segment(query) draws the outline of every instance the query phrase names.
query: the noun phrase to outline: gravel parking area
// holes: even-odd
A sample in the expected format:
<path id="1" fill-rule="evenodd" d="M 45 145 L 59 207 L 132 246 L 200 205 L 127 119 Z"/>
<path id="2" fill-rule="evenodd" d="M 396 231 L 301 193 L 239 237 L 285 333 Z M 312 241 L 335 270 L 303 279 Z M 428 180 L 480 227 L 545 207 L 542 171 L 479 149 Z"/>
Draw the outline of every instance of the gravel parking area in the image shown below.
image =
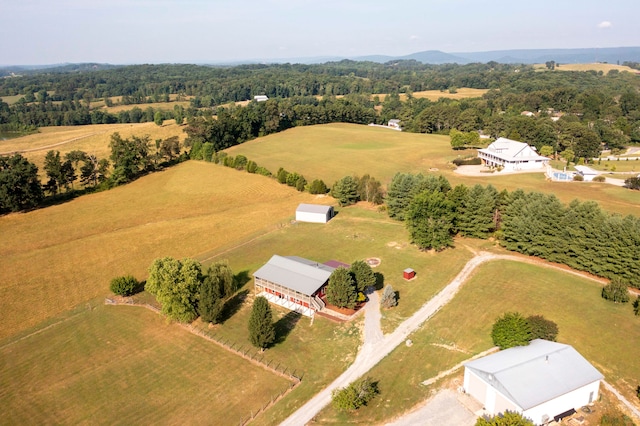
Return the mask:
<path id="1" fill-rule="evenodd" d="M 476 423 L 477 416 L 461 402 L 461 398 L 469 398 L 468 396 L 460 394 L 450 389 L 444 389 L 439 392 L 420 407 L 410 413 L 391 423 L 387 423 L 386 426 L 458 426 L 472 426 Z"/>

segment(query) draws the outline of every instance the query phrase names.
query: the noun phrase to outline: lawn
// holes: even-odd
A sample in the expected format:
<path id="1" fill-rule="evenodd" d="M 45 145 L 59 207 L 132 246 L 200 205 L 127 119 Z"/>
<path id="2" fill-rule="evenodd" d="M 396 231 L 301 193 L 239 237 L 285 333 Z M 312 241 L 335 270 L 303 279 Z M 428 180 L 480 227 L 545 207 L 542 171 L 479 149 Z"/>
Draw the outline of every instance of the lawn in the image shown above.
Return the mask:
<path id="1" fill-rule="evenodd" d="M 587 279 L 543 267 L 511 261 L 494 261 L 480 267 L 451 302 L 440 311 L 419 330 L 410 336 L 413 342 L 411 347 L 401 345 L 370 372 L 369 376 L 378 381 L 381 393 L 369 406 L 359 410 L 355 415 L 345 416 L 328 406 L 318 417 L 318 424 L 351 423 L 370 424 L 387 420 L 400 414 L 426 398 L 437 385 L 426 387 L 420 383 L 492 346 L 490 335 L 492 325 L 497 317 L 508 311 L 517 311 L 526 316 L 540 314 L 558 324 L 560 332 L 557 341 L 573 346 L 605 375 L 606 379 L 631 400 L 635 400 L 635 389 L 640 372 L 637 355 L 640 350 L 640 329 L 629 305 L 617 305 L 600 298 L 600 284 Z"/>
<path id="2" fill-rule="evenodd" d="M 397 172 L 428 173 L 441 174 L 448 178 L 452 185 L 463 183 L 467 186 L 492 184 L 499 189 L 534 191 L 553 193 L 565 204 L 575 199 L 596 201 L 606 210 L 623 214 L 636 214 L 640 205 L 640 195 L 636 192 L 606 184 L 590 183 L 564 183 L 547 181 L 542 173 L 516 174 L 503 174 L 495 173 L 480 177 L 462 176 L 454 173 L 451 161 L 459 156 L 475 154 L 475 150 L 452 151 L 448 136 L 398 132 L 376 127 L 348 124 L 331 124 L 296 128 L 254 140 L 228 149 L 230 155 L 242 154 L 275 173 L 280 167 L 303 174 L 307 180 L 322 179 L 330 186 L 337 180 L 347 175 L 360 175 L 369 174 L 382 182 L 385 187 Z"/>
<path id="3" fill-rule="evenodd" d="M 260 234 L 276 230 L 288 223 L 294 216 L 295 209 L 300 202 L 312 202 L 316 196 L 298 192 L 271 179 L 240 172 L 210 163 L 190 161 L 164 171 L 149 175 L 130 184 L 107 191 L 83 196 L 66 203 L 25 213 L 0 216 L 0 268 L 3 272 L 0 282 L 0 300 L 3 304 L 0 339 L 32 326 L 89 299 L 105 294 L 112 277 L 130 273 L 144 280 L 148 267 L 155 258 L 165 256 L 180 258 L 229 248 Z"/>
<path id="4" fill-rule="evenodd" d="M 236 425 L 291 385 L 289 381 L 226 351 L 209 342 L 165 321 L 161 316 L 141 307 L 106 306 L 95 300 L 80 308 L 66 313 L 53 325 L 27 337 L 13 339 L 0 348 L 0 400 L 4 424 L 181 424 L 216 424 Z"/>
<path id="5" fill-rule="evenodd" d="M 425 98 L 432 101 L 436 101 L 441 98 L 454 99 L 477 98 L 481 97 L 488 92 L 488 89 L 460 88 L 453 93 L 450 93 L 449 90 L 444 91 L 436 90 L 432 90 L 415 92 L 411 93 L 414 98 Z M 399 94 L 401 101 L 407 101 L 407 94 Z M 372 96 L 378 96 L 382 102 L 387 95 L 385 94 L 377 94 Z"/>
<path id="6" fill-rule="evenodd" d="M 633 73 L 637 71 L 627 66 L 613 64 L 601 63 L 587 63 L 585 64 L 566 64 L 556 65 L 555 71 L 601 71 L 605 74 L 612 70 L 627 71 Z M 546 65 L 544 64 L 536 64 L 534 66 L 536 70 L 541 71 L 547 70 Z"/>

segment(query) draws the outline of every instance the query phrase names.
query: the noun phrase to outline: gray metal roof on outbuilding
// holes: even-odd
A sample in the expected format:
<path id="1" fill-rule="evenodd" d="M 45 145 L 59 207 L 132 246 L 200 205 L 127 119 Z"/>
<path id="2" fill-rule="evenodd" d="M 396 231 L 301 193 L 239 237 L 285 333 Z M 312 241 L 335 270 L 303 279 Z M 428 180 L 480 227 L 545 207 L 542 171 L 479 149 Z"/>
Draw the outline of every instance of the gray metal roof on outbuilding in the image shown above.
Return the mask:
<path id="1" fill-rule="evenodd" d="M 514 347 L 467 363 L 464 366 L 472 371 L 520 406 L 524 410 L 532 408 L 552 399 L 599 380 L 603 379 L 603 375 L 572 347 L 568 345 L 539 339 L 535 339 L 527 346 Z"/>
<path id="2" fill-rule="evenodd" d="M 273 255 L 271 259 L 254 273 L 254 276 L 281 285 L 309 296 L 313 295 L 320 287 L 326 283 L 334 269 L 328 266 L 306 259 L 294 256 L 288 257 Z"/>
<path id="3" fill-rule="evenodd" d="M 314 204 L 310 204 L 300 203 L 296 210 L 297 212 L 316 213 L 326 214 L 333 208 L 332 206 L 318 205 Z"/>

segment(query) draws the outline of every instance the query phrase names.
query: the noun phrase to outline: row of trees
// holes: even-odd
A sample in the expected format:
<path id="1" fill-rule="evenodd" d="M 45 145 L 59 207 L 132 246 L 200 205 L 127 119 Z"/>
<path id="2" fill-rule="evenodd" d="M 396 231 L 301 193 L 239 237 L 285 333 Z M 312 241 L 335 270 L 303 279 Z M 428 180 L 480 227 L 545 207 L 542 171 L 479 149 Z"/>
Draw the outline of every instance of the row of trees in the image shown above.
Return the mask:
<path id="1" fill-rule="evenodd" d="M 487 238 L 494 234 L 507 249 L 565 264 L 573 268 L 609 278 L 619 277 L 626 284 L 640 288 L 640 256 L 640 219 L 630 215 L 625 217 L 604 212 L 594 201 L 582 202 L 575 200 L 566 206 L 553 195 L 534 192 L 526 193 L 522 190 L 498 192 L 493 186 L 476 185 L 470 188 L 460 184 L 452 189 L 445 177 L 431 175 L 427 176 L 397 173 L 388 187 L 386 200 L 389 217 L 405 221 L 413 242 L 421 248 L 440 250 L 453 245 L 453 236 L 457 234 L 477 238 Z"/>
<path id="2" fill-rule="evenodd" d="M 113 133 L 109 145 L 111 150 L 110 159 L 99 159 L 94 155 L 78 150 L 71 151 L 63 155 L 58 151 L 51 150 L 46 153 L 43 167 L 46 177 L 46 183 L 42 185 L 37 166 L 20 154 L 9 156 L 0 156 L 0 213 L 20 211 L 40 206 L 46 201 L 45 191 L 55 198 L 64 190 L 65 197 L 78 195 L 85 191 L 106 189 L 129 182 L 144 174 L 183 159 L 180 142 L 177 136 L 164 139 L 157 139 L 152 145 L 149 136 L 122 138 L 119 133 Z M 79 179 L 83 188 L 80 190 L 73 185 Z"/>
<path id="3" fill-rule="evenodd" d="M 342 206 L 346 206 L 354 204 L 360 201 L 366 201 L 378 205 L 383 203 L 384 193 L 381 182 L 366 174 L 361 177 L 355 176 L 346 176 L 335 182 L 331 189 L 330 193 L 338 202 Z"/>

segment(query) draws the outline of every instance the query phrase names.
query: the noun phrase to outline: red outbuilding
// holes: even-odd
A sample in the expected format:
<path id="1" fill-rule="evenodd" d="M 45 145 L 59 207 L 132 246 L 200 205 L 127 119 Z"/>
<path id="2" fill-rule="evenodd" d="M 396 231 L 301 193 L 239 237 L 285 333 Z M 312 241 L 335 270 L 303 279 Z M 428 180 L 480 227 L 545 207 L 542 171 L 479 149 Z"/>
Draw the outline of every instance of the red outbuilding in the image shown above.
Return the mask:
<path id="1" fill-rule="evenodd" d="M 415 277 L 416 273 L 412 268 L 408 268 L 403 271 L 403 275 L 404 279 L 409 280 L 413 279 Z"/>

